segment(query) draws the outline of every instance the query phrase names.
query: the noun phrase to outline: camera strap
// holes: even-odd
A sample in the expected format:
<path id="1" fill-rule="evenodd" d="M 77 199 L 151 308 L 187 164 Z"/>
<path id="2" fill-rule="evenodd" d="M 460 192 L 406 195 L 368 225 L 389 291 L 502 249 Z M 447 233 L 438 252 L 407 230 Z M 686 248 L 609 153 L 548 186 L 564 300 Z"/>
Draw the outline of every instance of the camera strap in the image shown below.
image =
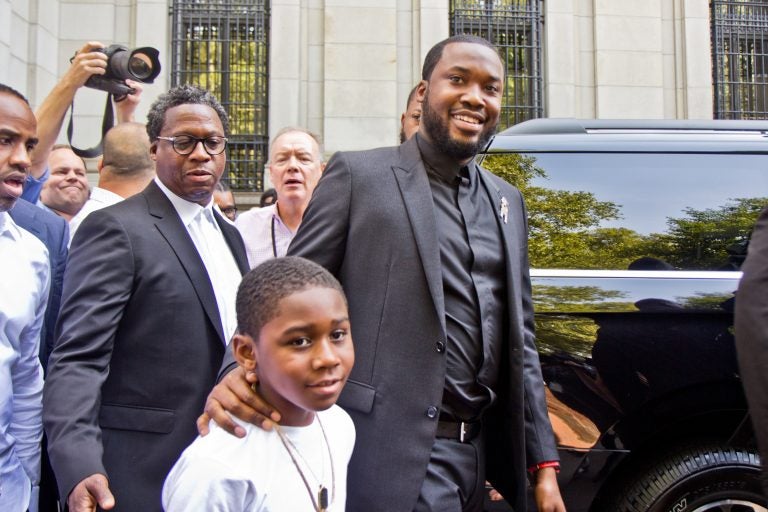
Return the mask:
<path id="1" fill-rule="evenodd" d="M 106 134 L 114 125 L 114 115 L 112 99 L 113 95 L 109 92 L 107 95 L 102 124 L 102 138 L 96 146 L 88 149 L 81 149 L 77 148 L 72 144 L 74 109 L 74 100 L 72 101 L 70 109 L 70 117 L 67 132 L 68 140 L 73 152 L 77 155 L 84 158 L 94 158 L 103 154 L 103 139 Z"/>

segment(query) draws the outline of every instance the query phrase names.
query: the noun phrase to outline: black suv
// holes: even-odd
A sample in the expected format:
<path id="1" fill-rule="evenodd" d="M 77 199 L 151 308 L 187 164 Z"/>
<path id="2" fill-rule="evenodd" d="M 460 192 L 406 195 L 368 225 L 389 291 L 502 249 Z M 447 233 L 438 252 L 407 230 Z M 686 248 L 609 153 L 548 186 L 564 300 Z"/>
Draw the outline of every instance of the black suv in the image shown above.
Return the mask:
<path id="1" fill-rule="evenodd" d="M 541 119 L 521 123 L 496 136 L 482 160 L 482 165 L 516 185 L 525 197 L 529 211 L 531 272 L 536 315 L 537 339 L 547 391 L 549 410 L 562 457 L 561 487 L 568 511 L 740 512 L 767 511 L 759 482 L 760 461 L 738 373 L 733 340 L 733 305 L 750 233 L 761 209 L 768 204 L 768 121 L 614 121 Z"/>

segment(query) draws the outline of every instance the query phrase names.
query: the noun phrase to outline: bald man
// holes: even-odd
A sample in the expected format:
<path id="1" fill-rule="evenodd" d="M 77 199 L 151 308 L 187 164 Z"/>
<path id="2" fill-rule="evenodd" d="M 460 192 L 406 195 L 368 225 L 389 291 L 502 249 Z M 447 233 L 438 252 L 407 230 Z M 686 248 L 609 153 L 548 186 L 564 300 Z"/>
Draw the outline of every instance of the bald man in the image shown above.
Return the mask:
<path id="1" fill-rule="evenodd" d="M 103 155 L 98 165 L 99 175 L 98 185 L 92 189 L 90 197 L 81 210 L 70 220 L 70 241 L 73 237 L 83 219 L 93 211 L 112 205 L 140 192 L 148 185 L 155 175 L 154 166 L 149 153 L 150 144 L 145 125 L 133 122 L 119 124 L 108 131 L 103 142 Z"/>

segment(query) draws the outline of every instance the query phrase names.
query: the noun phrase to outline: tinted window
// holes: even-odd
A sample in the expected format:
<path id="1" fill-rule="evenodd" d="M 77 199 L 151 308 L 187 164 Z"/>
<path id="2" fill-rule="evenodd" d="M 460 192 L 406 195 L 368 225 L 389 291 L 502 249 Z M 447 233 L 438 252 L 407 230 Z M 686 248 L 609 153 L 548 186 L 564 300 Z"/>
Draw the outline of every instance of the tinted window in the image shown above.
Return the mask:
<path id="1" fill-rule="evenodd" d="M 541 153 L 519 154 L 489 154 L 482 165 L 522 189 L 529 211 L 531 264 L 533 268 L 641 270 L 671 269 L 692 270 L 737 270 L 744 258 L 750 232 L 761 210 L 768 202 L 768 158 L 764 155 L 611 153 Z"/>

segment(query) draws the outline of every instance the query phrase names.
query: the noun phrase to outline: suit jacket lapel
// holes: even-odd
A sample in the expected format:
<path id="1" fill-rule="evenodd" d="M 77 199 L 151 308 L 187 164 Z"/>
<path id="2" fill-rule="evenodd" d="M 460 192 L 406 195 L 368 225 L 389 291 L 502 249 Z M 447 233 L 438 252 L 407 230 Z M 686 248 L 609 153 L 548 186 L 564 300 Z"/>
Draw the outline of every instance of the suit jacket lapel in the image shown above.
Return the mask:
<path id="1" fill-rule="evenodd" d="M 445 313 L 441 264 L 438 236 L 431 190 L 425 167 L 422 161 L 415 138 L 411 138 L 400 146 L 400 161 L 392 168 L 403 198 L 405 209 L 409 218 L 429 289 L 434 302 L 435 310 L 445 332 Z"/>
<path id="2" fill-rule="evenodd" d="M 521 296 L 522 284 L 520 280 L 521 272 L 519 254 L 519 243 L 520 237 L 527 237 L 527 233 L 519 233 L 518 227 L 519 222 L 511 218 L 505 223 L 501 217 L 501 202 L 504 197 L 502 191 L 492 180 L 490 176 L 485 175 L 488 171 L 478 165 L 478 175 L 492 204 L 503 242 L 505 260 L 509 318 L 510 324 L 510 329 L 522 329 L 523 322 L 521 305 Z M 520 215 L 524 214 L 517 208 L 512 208 L 508 204 L 508 215 Z M 521 224 L 526 225 L 525 221 Z"/>
<path id="3" fill-rule="evenodd" d="M 175 253 L 191 282 L 206 314 L 216 330 L 223 343 L 225 343 L 221 319 L 212 285 L 209 276 L 202 260 L 186 228 L 182 223 L 171 202 L 154 182 L 151 182 L 143 192 L 147 200 L 150 214 L 157 218 L 155 225 Z"/>
<path id="4" fill-rule="evenodd" d="M 502 195 L 500 188 L 494 183 L 492 181 L 489 176 L 485 176 L 485 170 L 473 161 L 472 163 L 477 166 L 478 173 L 477 173 L 484 188 L 492 204 L 500 229 L 503 234 L 504 241 L 506 247 L 507 243 L 506 238 L 508 234 L 506 229 L 510 223 L 503 223 L 500 216 Z"/>

